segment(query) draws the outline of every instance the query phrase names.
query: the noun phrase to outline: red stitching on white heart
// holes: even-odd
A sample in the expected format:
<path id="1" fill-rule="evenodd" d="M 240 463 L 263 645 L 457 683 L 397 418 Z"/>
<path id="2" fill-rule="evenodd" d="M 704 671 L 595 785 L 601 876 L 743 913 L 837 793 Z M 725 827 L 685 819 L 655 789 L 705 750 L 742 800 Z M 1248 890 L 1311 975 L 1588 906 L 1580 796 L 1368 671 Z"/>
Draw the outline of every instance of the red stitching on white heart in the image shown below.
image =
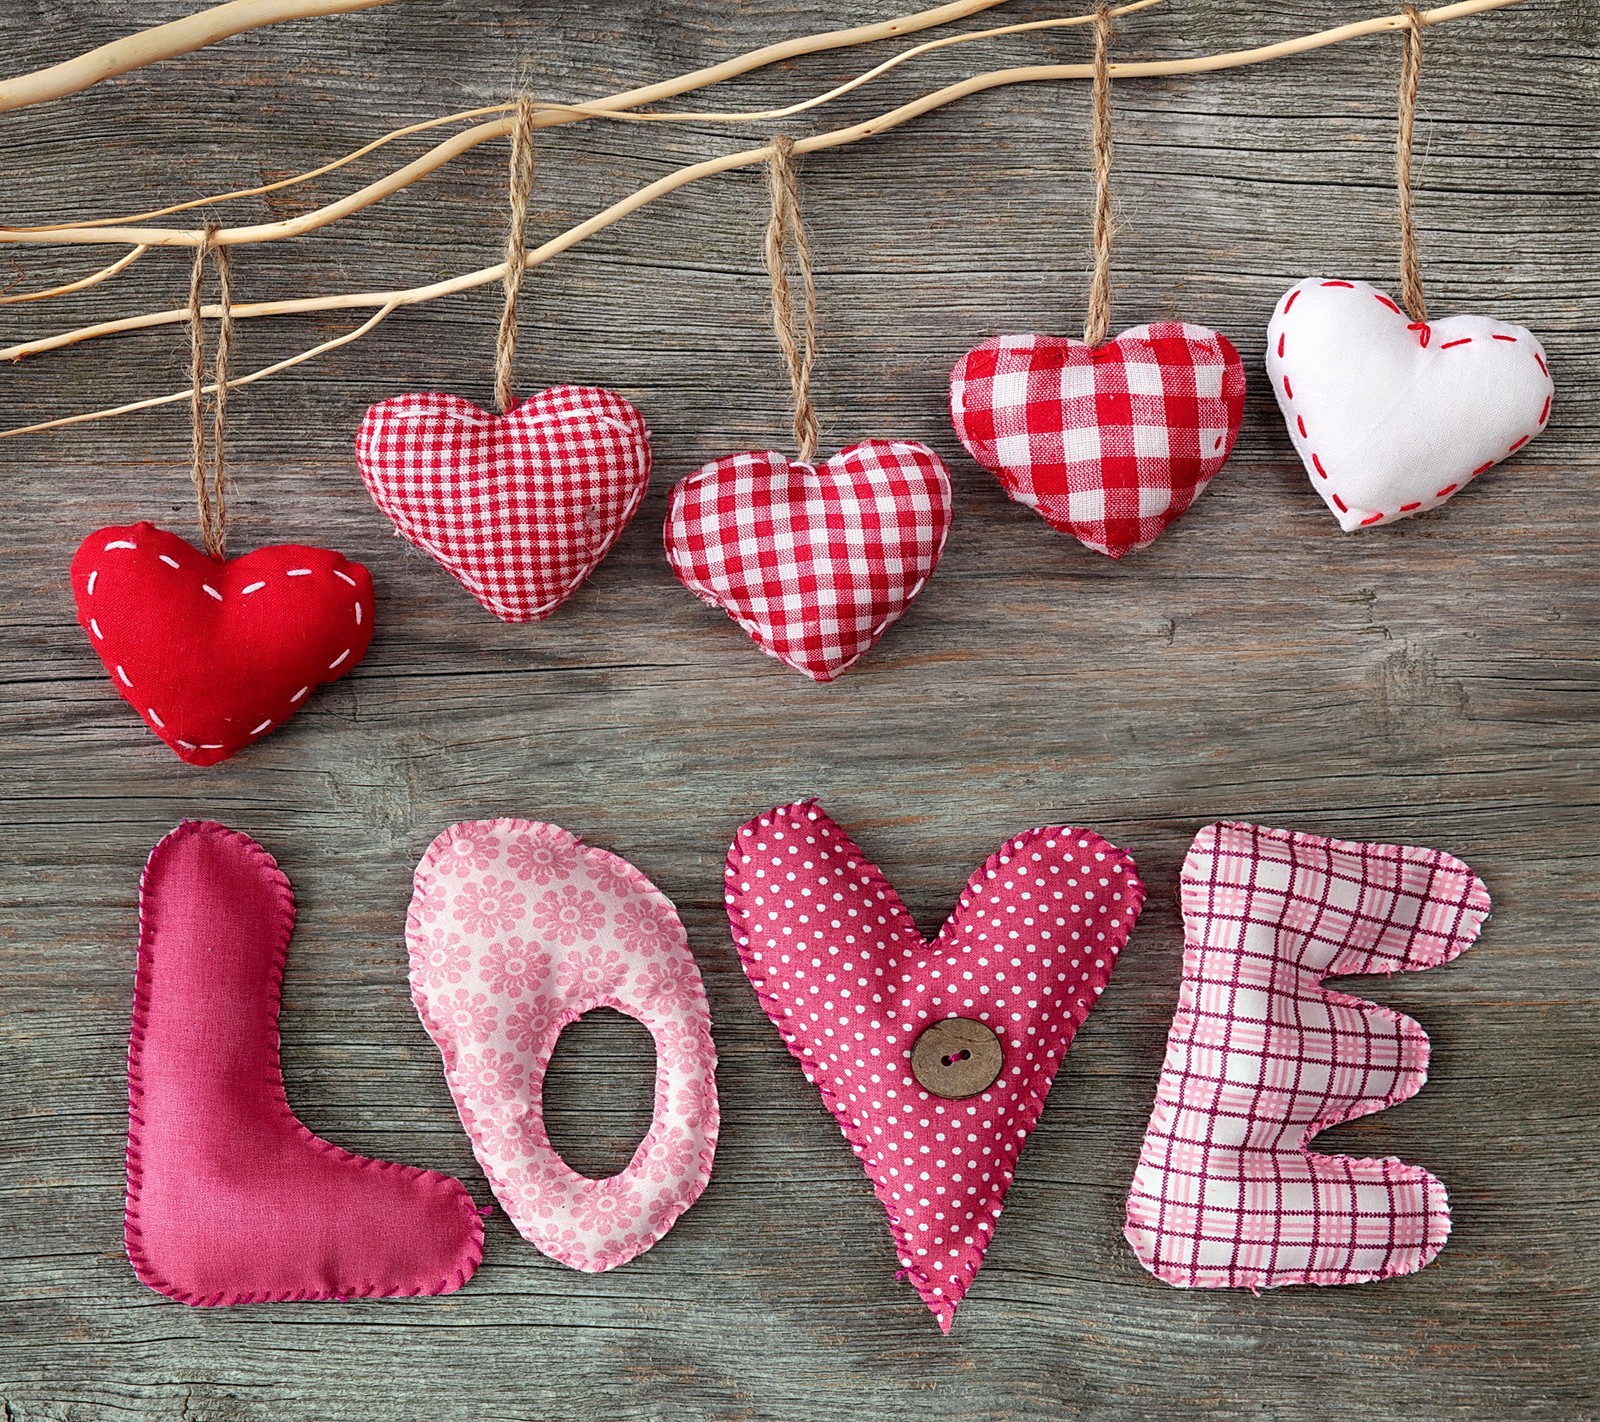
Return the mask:
<path id="1" fill-rule="evenodd" d="M 1359 526 L 1365 527 L 1399 514 L 1412 512 L 1421 506 L 1419 501 L 1401 505 L 1393 515 L 1381 511 L 1361 521 Z M 1420 332 L 1419 342 L 1426 349 L 1431 338 L 1431 326 L 1426 322 L 1412 322 L 1406 329 Z M 1282 314 L 1287 317 L 1302 289 L 1297 284 L 1284 303 Z M 1546 425 L 1554 396 L 1547 395 L 1538 422 L 1540 430 Z M 1474 338 L 1469 336 L 1441 344 L 1439 352 L 1472 343 Z M 1313 466 L 1320 477 L 1327 479 L 1329 475 L 1315 450 L 1310 455 Z M 1309 443 L 1310 438 L 1303 415 L 1296 411 L 1295 420 L 1300 436 Z M 1346 281 L 1324 281 L 1318 284 L 1324 288 L 1354 289 L 1354 284 Z M 1507 448 L 1507 455 L 1516 451 L 1531 439 L 1536 430 L 1522 436 Z M 1399 314 L 1404 314 L 1396 304 L 1381 293 L 1373 292 L 1379 302 Z M 1516 344 L 1521 338 L 1501 333 L 1491 333 L 1494 340 Z M 1456 491 L 1461 485 L 1453 483 L 1435 493 L 1441 500 Z M 1490 460 L 1472 471 L 1472 479 L 1492 468 L 1498 460 Z M 1548 378 L 1548 368 L 1540 353 L 1534 350 L 1533 355 L 1543 374 Z M 1278 358 L 1284 358 L 1286 332 L 1280 332 L 1277 349 Z M 1348 512 L 1348 505 L 1335 493 L 1331 499 L 1340 512 Z M 1285 372 L 1283 382 L 1286 399 L 1294 399 L 1289 377 Z"/>

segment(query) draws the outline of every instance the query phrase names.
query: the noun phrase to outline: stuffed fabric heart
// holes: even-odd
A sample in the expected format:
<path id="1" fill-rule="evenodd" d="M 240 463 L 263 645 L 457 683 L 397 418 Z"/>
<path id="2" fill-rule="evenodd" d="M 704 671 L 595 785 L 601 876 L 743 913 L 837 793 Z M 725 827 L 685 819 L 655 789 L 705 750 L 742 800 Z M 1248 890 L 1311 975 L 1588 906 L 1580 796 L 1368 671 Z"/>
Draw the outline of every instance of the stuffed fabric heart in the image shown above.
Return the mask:
<path id="1" fill-rule="evenodd" d="M 1130 856 L 1087 829 L 1037 828 L 1011 839 L 976 872 L 935 941 L 924 941 L 892 886 L 843 830 L 812 800 L 776 809 L 744 824 L 728 852 L 725 901 L 742 964 L 766 1012 L 849 1139 L 888 1214 L 901 1266 L 945 1333 L 982 1262 L 1020 1153 L 1073 1036 L 1103 990 L 1143 905 L 1144 889 Z M 989 1069 L 971 1075 L 988 1051 Z"/>
<path id="2" fill-rule="evenodd" d="M 133 526 L 104 528 L 85 538 L 72 562 L 71 579 L 80 622 L 120 694 L 182 761 L 195 765 L 214 765 L 289 720 L 319 683 L 335 681 L 362 660 L 373 634 L 373 589 L 367 569 L 330 550 L 294 545 L 270 546 L 222 563 L 174 535 L 143 522 Z"/>
<path id="3" fill-rule="evenodd" d="M 951 371 L 950 416 L 960 441 L 979 464 L 996 474 L 1012 499 L 1033 509 L 1050 525 L 1113 559 L 1146 546 L 1185 511 L 1227 461 L 1239 432 L 1245 389 L 1244 368 L 1232 343 L 1214 331 L 1186 323 L 1164 322 L 1135 327 L 1098 346 L 1042 335 L 999 335 L 966 353 Z"/>
<path id="4" fill-rule="evenodd" d="M 596 568 L 637 511 L 648 485 L 651 461 L 648 429 L 637 409 L 615 392 L 593 387 L 559 386 L 537 393 L 503 417 L 450 394 L 407 394 L 369 408 L 356 438 L 357 459 L 369 494 L 407 539 L 436 559 L 491 613 L 509 623 L 543 619 L 556 610 Z"/>
<path id="5" fill-rule="evenodd" d="M 1553 386 L 1539 340 L 1522 327 L 1470 315 L 1413 323 L 1392 299 L 1364 282 L 1307 279 L 1284 294 L 1269 325 L 1266 366 L 1290 435 L 1314 486 L 1346 531 L 1389 522 L 1436 507 L 1543 430 L 1551 409 Z"/>
<path id="6" fill-rule="evenodd" d="M 665 531 L 666 554 L 678 579 L 705 602 L 722 608 L 765 652 L 817 682 L 830 682 L 856 663 L 906 610 L 938 565 L 952 520 L 951 488 L 944 464 L 932 450 L 918 443 L 869 440 L 850 446 L 821 465 L 791 461 L 774 451 L 740 454 L 709 463 L 673 487 Z"/>

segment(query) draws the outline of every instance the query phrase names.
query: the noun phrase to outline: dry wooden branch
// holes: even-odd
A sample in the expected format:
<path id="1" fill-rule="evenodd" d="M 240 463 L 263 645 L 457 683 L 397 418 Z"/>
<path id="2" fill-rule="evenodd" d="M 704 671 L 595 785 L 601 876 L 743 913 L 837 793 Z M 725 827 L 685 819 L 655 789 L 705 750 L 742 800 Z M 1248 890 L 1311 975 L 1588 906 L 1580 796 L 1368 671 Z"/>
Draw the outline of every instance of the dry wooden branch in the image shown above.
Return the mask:
<path id="1" fill-rule="evenodd" d="M 379 308 L 379 316 L 350 334 L 236 381 L 247 384 L 356 338 L 398 307 L 419 304 L 502 280 L 504 262 L 414 288 L 237 304 L 230 309 L 234 319 L 333 310 Z M 993 71 L 933 91 L 863 123 L 810 136 L 796 143 L 795 152 L 804 153 L 845 146 L 882 134 L 931 111 L 983 91 L 1014 84 L 1092 78 L 1093 64 L 1027 66 Z M 1408 28 L 1412 21 L 1405 13 L 1368 19 L 1265 46 L 1184 60 L 1116 63 L 1109 66 L 1112 80 L 1214 72 L 1290 57 L 1363 36 Z M 688 165 L 640 189 L 527 253 L 528 266 L 540 265 L 655 200 L 700 179 L 770 161 L 772 147 L 765 145 Z M 265 233 L 311 220 L 310 231 L 405 186 L 482 141 L 481 130 L 495 137 L 509 130 L 509 121 L 498 121 L 465 132 L 364 190 L 292 222 L 220 231 L 216 236 L 226 242 L 273 240 L 290 232 Z M 16 360 L 83 341 L 188 320 L 187 307 L 99 323 L 0 350 L 0 359 Z M 51 229 L 28 233 L 0 233 L 0 239 L 68 242 L 129 241 L 149 245 L 193 245 L 197 234 L 177 230 L 132 227 Z M 1515 4 L 1520 0 L 1459 0 L 1419 14 L 1422 25 L 1438 24 Z M 180 394 L 0 432 L 0 438 L 73 424 L 166 402 Z M 583 117 L 615 117 L 611 110 L 597 109 Z M 976 0 L 943 9 L 983 8 Z M 219 308 L 206 307 L 205 316 L 221 316 Z M 637 90 L 604 104 L 645 93 Z M 778 44 L 756 54 L 787 48 Z"/>
<path id="2" fill-rule="evenodd" d="M 392 0 L 227 0 L 227 2 L 109 43 L 67 61 L 0 83 L 0 113 L 77 93 L 107 79 L 156 62 L 190 53 L 238 34 L 290 20 L 356 12 L 389 4 Z"/>

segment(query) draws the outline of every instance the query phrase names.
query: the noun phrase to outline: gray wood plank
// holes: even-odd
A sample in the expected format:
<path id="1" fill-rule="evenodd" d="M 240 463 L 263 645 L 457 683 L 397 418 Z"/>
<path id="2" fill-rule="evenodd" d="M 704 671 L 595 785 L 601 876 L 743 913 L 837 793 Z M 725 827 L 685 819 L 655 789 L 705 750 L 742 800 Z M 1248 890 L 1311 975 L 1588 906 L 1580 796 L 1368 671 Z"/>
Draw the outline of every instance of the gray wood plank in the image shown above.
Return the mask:
<path id="1" fill-rule="evenodd" d="M 1239 452 L 1203 500 L 1153 547 L 1114 566 L 1040 525 L 959 453 L 943 413 L 945 371 L 966 346 L 1000 329 L 1077 329 L 1088 266 L 1087 90 L 1077 85 L 995 91 L 802 169 L 827 335 L 816 391 L 831 441 L 884 433 L 929 440 L 952 461 L 959 517 L 939 576 L 865 664 L 830 689 L 806 685 L 677 587 L 659 551 L 667 488 L 705 458 L 783 440 L 785 386 L 763 312 L 761 177 L 744 173 L 684 190 L 532 275 L 525 301 L 524 379 L 611 383 L 639 402 L 653 427 L 659 467 L 647 505 L 589 586 L 546 625 L 501 627 L 391 531 L 362 493 L 349 441 L 367 403 L 415 387 L 489 398 L 496 303 L 487 291 L 398 315 L 366 341 L 234 397 L 235 545 L 308 539 L 366 561 L 378 580 L 378 636 L 365 663 L 269 740 L 211 772 L 185 769 L 130 719 L 77 630 L 64 573 L 79 538 L 99 524 L 148 516 L 189 536 L 186 415 L 170 409 L 0 446 L 0 963 L 0 1415 L 15 1419 L 706 1418 L 1582 1418 L 1600 1415 L 1596 808 L 1600 335 L 1600 6 L 1533 1 L 1428 33 L 1419 125 L 1419 219 L 1431 305 L 1520 320 L 1547 344 L 1559 392 L 1548 433 L 1441 512 L 1366 536 L 1342 537 L 1305 484 L 1263 380 L 1259 346 L 1277 295 L 1308 273 L 1392 281 L 1394 40 L 1368 40 L 1265 68 L 1118 87 L 1116 321 L 1180 314 L 1230 334 L 1253 382 Z M 120 1252 L 126 1037 L 139 865 L 180 816 L 214 816 L 261 839 L 294 880 L 301 914 L 287 976 L 284 1052 L 290 1097 L 311 1127 L 356 1150 L 453 1171 L 488 1198 L 405 990 L 401 931 L 412 866 L 433 834 L 455 819 L 504 812 L 549 818 L 631 858 L 680 905 L 712 996 L 726 1125 L 712 1186 L 655 1251 L 608 1276 L 581 1276 L 538 1255 L 497 1216 L 478 1277 L 451 1299 L 190 1312 L 142 1288 Z M 1150 1280 L 1123 1245 L 1119 1224 L 1178 986 L 1177 866 L 1196 827 L 1220 816 L 1449 848 L 1485 875 L 1497 907 L 1481 943 L 1449 968 L 1361 989 L 1418 1017 L 1435 1040 L 1433 1080 L 1413 1102 L 1329 1134 L 1328 1146 L 1421 1161 L 1450 1185 L 1456 1233 L 1438 1262 L 1414 1277 L 1356 1289 L 1186 1293 Z M 748 814 L 810 792 L 859 836 L 931 932 L 976 863 L 1007 833 L 1052 819 L 1089 823 L 1135 852 L 1153 895 L 1111 990 L 1080 1036 L 1023 1159 L 996 1242 L 948 1340 L 902 1284 L 872 1191 L 739 973 L 719 902 L 721 853 Z M 580 98 L 671 74 L 778 37 L 905 11 L 903 0 L 771 5 L 413 0 L 367 14 L 268 30 L 0 122 L 0 209 L 11 223 L 139 208 L 281 176 L 405 121 L 501 98 L 525 75 L 541 94 Z M 247 296 L 412 283 L 497 258 L 503 150 L 485 148 L 397 200 L 306 240 L 238 253 L 235 289 Z M 759 136 L 702 126 L 564 129 L 543 138 L 535 226 L 550 232 L 672 167 Z M 629 1023 L 597 1019 L 564 1045 L 548 1094 L 576 1162 L 605 1169 L 643 1129 L 649 1050 Z M 176 330 L 89 345 L 8 368 L 0 390 L 7 425 L 181 387 L 187 348 Z M 1386 8 L 1301 0 L 1251 12 L 1177 0 L 1122 24 L 1126 53 L 1173 57 L 1266 42 Z M 0 56 L 19 72 L 192 7 L 183 0 L 15 0 L 0 10 Z M 798 125 L 847 123 L 984 66 L 1085 53 L 1083 34 L 1044 34 L 933 54 Z M 0 312 L 5 341 L 183 299 L 187 259 L 156 255 L 90 293 Z M 716 106 L 779 104 L 846 77 L 883 50 L 819 56 L 730 84 Z M 335 319 L 249 323 L 238 334 L 241 370 L 348 327 Z M 91 270 L 95 253 L 19 249 L 29 285 Z M 230 220 L 303 211 L 313 195 L 293 191 L 228 209 Z M 973 25 L 1061 12 L 1021 0 Z"/>

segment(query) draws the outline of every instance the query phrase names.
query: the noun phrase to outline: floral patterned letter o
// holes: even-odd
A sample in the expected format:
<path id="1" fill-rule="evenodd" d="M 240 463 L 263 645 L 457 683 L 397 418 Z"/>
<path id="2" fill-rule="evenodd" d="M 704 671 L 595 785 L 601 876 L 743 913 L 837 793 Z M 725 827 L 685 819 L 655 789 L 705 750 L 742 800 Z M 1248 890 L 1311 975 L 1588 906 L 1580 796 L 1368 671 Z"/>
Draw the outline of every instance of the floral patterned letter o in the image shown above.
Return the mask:
<path id="1" fill-rule="evenodd" d="M 684 930 L 672 903 L 626 859 L 589 847 L 558 825 L 498 818 L 458 823 L 436 837 L 418 866 L 407 928 L 412 994 L 423 1024 L 440 1051 L 458 1112 L 494 1193 L 521 1234 L 545 1254 L 576 1269 L 598 1273 L 629 1261 L 654 1245 L 701 1193 L 711 1174 L 719 1117 L 708 1003 Z M 541 1115 L 543 1076 L 560 1033 L 571 1021 L 600 1006 L 632 1015 L 651 1031 L 658 1056 L 653 1124 L 625 1170 L 601 1181 L 578 1175 L 550 1144 Z"/>

